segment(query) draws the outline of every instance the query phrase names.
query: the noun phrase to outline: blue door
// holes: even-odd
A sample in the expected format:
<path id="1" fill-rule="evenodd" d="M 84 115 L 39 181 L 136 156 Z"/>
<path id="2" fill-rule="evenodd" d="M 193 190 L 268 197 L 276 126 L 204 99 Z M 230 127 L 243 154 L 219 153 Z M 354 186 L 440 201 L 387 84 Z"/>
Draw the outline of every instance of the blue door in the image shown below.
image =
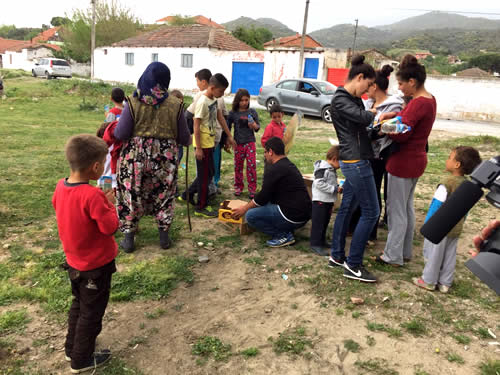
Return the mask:
<path id="1" fill-rule="evenodd" d="M 308 78 L 317 79 L 319 64 L 319 58 L 306 58 L 305 61 L 304 74 L 304 78 Z"/>
<path id="2" fill-rule="evenodd" d="M 235 93 L 239 88 L 244 88 L 248 90 L 251 95 L 258 95 L 263 82 L 264 64 L 263 62 L 233 62 L 232 65 L 231 93 Z"/>

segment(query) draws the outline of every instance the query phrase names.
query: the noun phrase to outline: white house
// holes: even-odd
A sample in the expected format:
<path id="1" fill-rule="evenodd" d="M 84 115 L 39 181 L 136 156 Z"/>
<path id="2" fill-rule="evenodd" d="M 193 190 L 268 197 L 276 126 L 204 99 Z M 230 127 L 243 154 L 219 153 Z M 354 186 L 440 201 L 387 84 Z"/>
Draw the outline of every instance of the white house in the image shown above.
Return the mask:
<path id="1" fill-rule="evenodd" d="M 94 70 L 95 78 L 111 81 L 136 83 L 148 64 L 154 61 L 164 62 L 171 70 L 171 88 L 186 90 L 196 89 L 194 74 L 201 69 L 208 68 L 214 73 L 224 73 L 230 84 L 230 91 L 234 93 L 240 88 L 246 88 L 253 95 L 257 95 L 262 85 L 269 84 L 278 80 L 297 76 L 299 63 L 299 53 L 297 49 L 283 48 L 274 48 L 264 51 L 258 51 L 239 40 L 223 29 L 200 25 L 186 25 L 184 26 L 165 26 L 150 32 L 115 43 L 111 46 L 96 49 Z M 318 72 L 318 78 L 322 78 L 323 62 L 321 50 L 306 50 L 305 57 L 315 59 Z"/>
<path id="2" fill-rule="evenodd" d="M 10 48 L 2 54 L 2 60 L 3 68 L 12 69 L 20 69 L 31 72 L 36 61 L 41 58 L 48 57 L 53 57 L 53 52 L 61 48 L 55 45 L 43 44 L 35 44 L 25 45 L 21 44 Z"/>

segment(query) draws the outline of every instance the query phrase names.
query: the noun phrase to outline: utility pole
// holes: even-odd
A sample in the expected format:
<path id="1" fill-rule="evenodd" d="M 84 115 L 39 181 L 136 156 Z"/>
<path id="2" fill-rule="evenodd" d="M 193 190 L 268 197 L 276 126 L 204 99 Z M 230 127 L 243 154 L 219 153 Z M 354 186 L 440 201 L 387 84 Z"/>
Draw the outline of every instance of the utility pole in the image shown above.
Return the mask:
<path id="1" fill-rule="evenodd" d="M 307 25 L 308 13 L 308 9 L 310 0 L 306 0 L 305 12 L 304 17 L 303 28 L 301 42 L 299 61 L 298 79 L 299 78 L 301 78 L 303 74 L 304 51 L 304 49 L 305 40 Z"/>
<path id="2" fill-rule="evenodd" d="M 355 23 L 354 37 L 352 50 L 351 57 L 351 61 L 354 54 L 356 42 L 357 33 L 358 23 L 358 18 L 357 20 L 356 18 Z"/>
<path id="3" fill-rule="evenodd" d="M 91 35 L 91 76 L 90 78 L 92 82 L 94 79 L 94 60 L 95 40 L 95 31 L 96 5 L 96 1 L 98 0 L 91 0 L 92 10 L 92 14 Z"/>

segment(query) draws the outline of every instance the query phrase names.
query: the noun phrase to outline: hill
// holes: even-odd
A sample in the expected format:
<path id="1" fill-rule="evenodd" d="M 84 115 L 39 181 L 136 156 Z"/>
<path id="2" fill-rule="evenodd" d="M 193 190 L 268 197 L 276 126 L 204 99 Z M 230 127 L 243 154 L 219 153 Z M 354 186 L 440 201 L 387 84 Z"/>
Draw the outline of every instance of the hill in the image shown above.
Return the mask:
<path id="1" fill-rule="evenodd" d="M 348 48 L 352 48 L 354 36 L 354 25 L 350 24 L 341 24 L 328 28 L 322 29 L 309 33 L 309 35 L 320 42 L 323 46 L 328 47 L 345 49 Z M 356 42 L 356 48 L 367 48 L 374 47 L 381 48 L 388 47 L 395 36 L 395 34 L 384 30 L 362 26 L 358 26 Z"/>
<path id="2" fill-rule="evenodd" d="M 376 28 L 381 30 L 397 32 L 420 31 L 434 29 L 447 29 L 449 28 L 465 30 L 491 30 L 500 29 L 500 21 L 477 17 L 468 17 L 457 14 L 433 11 L 419 16 L 411 17 L 389 25 L 377 26 Z"/>
<path id="3" fill-rule="evenodd" d="M 239 17 L 239 18 L 222 24 L 227 30 L 233 31 L 239 26 L 248 28 L 254 26 L 252 27 L 258 28 L 262 27 L 268 29 L 272 34 L 276 38 L 295 34 L 296 32 L 277 20 L 270 18 L 262 18 L 254 19 L 247 17 Z"/>

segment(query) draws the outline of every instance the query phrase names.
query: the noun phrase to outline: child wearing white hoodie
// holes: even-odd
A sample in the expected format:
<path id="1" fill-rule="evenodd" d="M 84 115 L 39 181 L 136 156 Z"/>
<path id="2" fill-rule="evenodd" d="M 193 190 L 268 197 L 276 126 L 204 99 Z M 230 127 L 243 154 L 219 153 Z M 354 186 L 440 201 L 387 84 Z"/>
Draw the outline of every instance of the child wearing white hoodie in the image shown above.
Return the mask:
<path id="1" fill-rule="evenodd" d="M 330 147 L 326 155 L 326 160 L 319 160 L 314 163 L 314 180 L 312 186 L 312 222 L 310 238 L 310 247 L 312 251 L 321 256 L 329 256 L 329 245 L 326 244 L 325 236 L 332 212 L 333 206 L 337 198 L 337 194 L 342 188 L 338 186 L 336 170 L 340 167 L 339 162 L 339 145 Z"/>

